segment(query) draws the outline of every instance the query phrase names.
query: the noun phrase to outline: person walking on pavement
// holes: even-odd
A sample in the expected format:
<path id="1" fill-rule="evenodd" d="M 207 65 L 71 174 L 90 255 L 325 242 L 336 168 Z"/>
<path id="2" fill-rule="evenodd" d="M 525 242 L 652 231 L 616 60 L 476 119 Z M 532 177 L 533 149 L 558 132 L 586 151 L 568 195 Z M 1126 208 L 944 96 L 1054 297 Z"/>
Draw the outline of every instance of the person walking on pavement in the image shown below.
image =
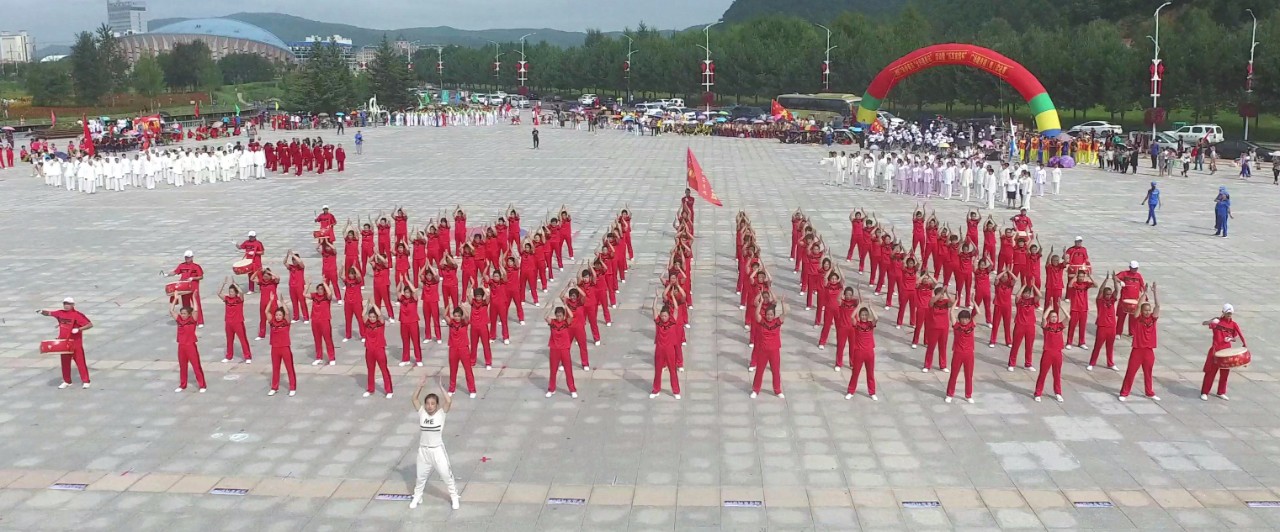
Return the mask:
<path id="1" fill-rule="evenodd" d="M 1148 223 L 1153 226 L 1157 226 L 1157 220 L 1156 211 L 1160 205 L 1160 192 L 1157 186 L 1157 182 L 1153 181 L 1149 190 L 1140 205 L 1144 204 L 1148 206 L 1148 217 L 1145 223 Z"/>

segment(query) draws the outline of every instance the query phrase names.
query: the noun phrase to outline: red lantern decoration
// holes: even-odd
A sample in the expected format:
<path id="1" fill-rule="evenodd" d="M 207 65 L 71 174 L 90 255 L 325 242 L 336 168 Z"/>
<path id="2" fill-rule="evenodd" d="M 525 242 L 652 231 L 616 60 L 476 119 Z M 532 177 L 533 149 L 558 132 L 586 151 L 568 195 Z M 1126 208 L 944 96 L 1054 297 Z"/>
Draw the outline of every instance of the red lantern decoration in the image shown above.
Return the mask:
<path id="1" fill-rule="evenodd" d="M 444 65 L 442 61 L 438 61 L 437 64 L 436 69 L 438 73 L 442 73 L 444 68 Z"/>
<path id="2" fill-rule="evenodd" d="M 500 62 L 494 62 L 493 65 L 493 69 L 496 74 L 500 71 Z"/>
<path id="3" fill-rule="evenodd" d="M 631 64 L 629 60 L 625 61 L 624 62 L 624 66 L 623 71 L 629 73 L 631 69 Z"/>
<path id="4" fill-rule="evenodd" d="M 1165 72 L 1165 67 L 1162 60 L 1153 60 L 1153 64 L 1149 67 L 1149 71 L 1151 74 L 1151 96 L 1156 97 L 1160 96 Z"/>

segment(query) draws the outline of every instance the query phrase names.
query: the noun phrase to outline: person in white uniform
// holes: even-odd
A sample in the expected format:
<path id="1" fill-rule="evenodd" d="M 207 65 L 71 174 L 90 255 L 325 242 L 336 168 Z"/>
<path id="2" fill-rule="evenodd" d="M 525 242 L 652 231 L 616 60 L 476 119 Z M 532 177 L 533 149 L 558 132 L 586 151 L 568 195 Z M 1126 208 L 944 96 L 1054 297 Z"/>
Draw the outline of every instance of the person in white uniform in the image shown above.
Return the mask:
<path id="1" fill-rule="evenodd" d="M 461 505 L 455 481 L 452 474 L 448 456 L 443 441 L 442 434 L 447 415 L 451 407 L 451 400 L 440 377 L 436 378 L 441 394 L 432 393 L 421 399 L 427 381 L 425 377 L 411 399 L 414 408 L 418 415 L 421 434 L 417 457 L 417 478 L 409 508 L 416 508 L 421 502 L 426 485 L 433 470 L 438 471 L 445 484 L 450 497 L 452 509 L 457 510 Z M 444 404 L 440 404 L 440 397 L 444 397 Z"/>

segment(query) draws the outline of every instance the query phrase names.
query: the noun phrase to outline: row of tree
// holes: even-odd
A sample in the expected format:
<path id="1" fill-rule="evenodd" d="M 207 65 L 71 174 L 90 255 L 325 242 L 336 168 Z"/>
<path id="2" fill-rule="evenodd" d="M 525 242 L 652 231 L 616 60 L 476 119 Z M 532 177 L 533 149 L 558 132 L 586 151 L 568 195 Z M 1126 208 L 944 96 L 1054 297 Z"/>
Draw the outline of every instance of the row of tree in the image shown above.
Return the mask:
<path id="1" fill-rule="evenodd" d="M 32 95 L 34 105 L 49 106 L 71 103 L 86 105 L 100 104 L 107 95 L 132 91 L 151 98 L 165 91 L 212 91 L 223 85 L 273 80 L 279 67 L 260 55 L 240 53 L 230 54 L 215 61 L 209 48 L 202 40 L 179 45 L 161 55 L 142 57 L 130 68 L 119 39 L 104 24 L 94 32 L 83 32 L 77 35 L 68 58 L 61 61 L 34 64 L 23 70 L 25 86 Z"/>
<path id="2" fill-rule="evenodd" d="M 1006 12 L 967 13 L 964 27 L 908 6 L 894 17 L 873 19 L 847 11 L 825 25 L 832 30 L 830 91 L 862 94 L 871 78 L 892 61 L 917 48 L 941 42 L 965 42 L 989 47 L 1023 64 L 1043 82 L 1060 110 L 1075 112 L 1101 107 L 1117 115 L 1142 109 L 1150 103 L 1151 21 L 1113 22 L 1104 18 L 1106 6 L 1100 6 L 1091 21 L 1077 26 L 1028 24 L 1022 14 L 1011 12 L 1017 24 L 997 16 Z M 527 45 L 523 52 L 529 64 L 527 84 L 539 91 L 584 91 L 602 94 L 674 94 L 697 98 L 702 91 L 700 65 L 705 56 L 706 35 L 699 29 L 666 35 L 643 25 L 616 38 L 591 30 L 582 46 L 562 49 L 542 43 Z M 770 97 L 789 92 L 822 92 L 821 68 L 828 39 L 824 29 L 797 17 L 771 15 L 736 24 L 721 24 L 709 29 L 711 57 L 715 64 L 715 91 L 721 101 L 752 97 Z M 1201 119 L 1235 108 L 1244 95 L 1251 25 L 1225 25 L 1203 8 L 1167 12 L 1161 23 L 1161 56 L 1166 66 L 1162 107 L 1190 109 Z M 959 106 L 976 110 L 1022 104 L 1017 92 L 987 73 L 960 67 L 939 67 L 905 80 L 890 96 L 896 107 L 919 108 L 928 105 Z M 412 61 L 419 81 L 465 86 L 515 87 L 521 47 L 517 42 L 498 46 L 500 69 L 495 76 L 495 48 L 448 48 L 443 53 L 444 73 L 436 71 L 436 50 L 421 50 Z M 1258 50 L 1254 97 L 1263 105 L 1280 104 L 1280 51 L 1262 45 Z M 1259 21 L 1259 42 L 1280 42 L 1280 15 Z M 623 70 L 629 47 L 632 52 L 630 74 Z"/>

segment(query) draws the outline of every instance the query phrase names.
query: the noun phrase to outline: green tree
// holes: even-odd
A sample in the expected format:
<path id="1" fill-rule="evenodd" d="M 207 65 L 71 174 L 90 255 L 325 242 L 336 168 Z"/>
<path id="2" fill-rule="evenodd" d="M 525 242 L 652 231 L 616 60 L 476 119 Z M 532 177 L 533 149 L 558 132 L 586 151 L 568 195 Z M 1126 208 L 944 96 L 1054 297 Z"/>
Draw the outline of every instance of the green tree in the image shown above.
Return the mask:
<path id="1" fill-rule="evenodd" d="M 25 73 L 25 88 L 32 96 L 34 106 L 54 106 L 68 102 L 74 91 L 71 69 L 71 64 L 66 61 L 37 63 L 27 66 Z"/>
<path id="2" fill-rule="evenodd" d="M 398 109 L 413 105 L 414 97 L 410 91 L 413 86 L 412 78 L 405 58 L 395 52 L 384 34 L 384 36 L 366 73 L 369 79 L 369 84 L 372 95 L 376 96 L 380 106 L 390 109 Z"/>
<path id="3" fill-rule="evenodd" d="M 115 92 L 126 88 L 129 80 L 129 65 L 124 55 L 123 48 L 119 40 L 105 22 L 96 29 L 95 36 L 97 47 L 97 59 L 100 63 L 101 73 L 107 83 L 107 92 Z"/>
<path id="4" fill-rule="evenodd" d="M 132 76 L 132 89 L 139 94 L 149 97 L 154 97 L 165 90 L 164 74 L 159 61 L 155 56 L 148 54 L 140 58 L 134 66 Z"/>
<path id="5" fill-rule="evenodd" d="M 211 60 L 202 63 L 197 72 L 197 87 L 203 91 L 210 92 L 222 86 L 223 82 L 223 74 L 217 63 Z"/>
<path id="6" fill-rule="evenodd" d="M 294 70 L 285 76 L 284 90 L 285 94 L 284 102 L 289 109 L 316 112 L 334 112 L 352 107 L 357 101 L 352 74 L 336 43 L 319 41 L 312 44 L 308 61 L 300 68 Z"/>
<path id="7" fill-rule="evenodd" d="M 203 41 L 196 40 L 190 43 L 181 43 L 174 46 L 170 51 L 160 55 L 158 59 L 164 73 L 164 79 L 170 89 L 195 89 L 201 85 L 200 72 L 213 62 L 211 51 Z"/>
<path id="8" fill-rule="evenodd" d="M 77 36 L 68 59 L 71 65 L 71 71 L 76 101 L 81 104 L 88 105 L 96 104 L 111 89 L 103 65 L 99 58 L 98 47 L 93 35 L 88 32 L 81 32 Z"/>
<path id="9" fill-rule="evenodd" d="M 223 84 L 236 84 L 269 81 L 275 78 L 276 72 L 276 67 L 271 61 L 260 55 L 247 53 L 235 53 L 225 56 L 217 62 L 218 67 L 223 74 Z"/>

